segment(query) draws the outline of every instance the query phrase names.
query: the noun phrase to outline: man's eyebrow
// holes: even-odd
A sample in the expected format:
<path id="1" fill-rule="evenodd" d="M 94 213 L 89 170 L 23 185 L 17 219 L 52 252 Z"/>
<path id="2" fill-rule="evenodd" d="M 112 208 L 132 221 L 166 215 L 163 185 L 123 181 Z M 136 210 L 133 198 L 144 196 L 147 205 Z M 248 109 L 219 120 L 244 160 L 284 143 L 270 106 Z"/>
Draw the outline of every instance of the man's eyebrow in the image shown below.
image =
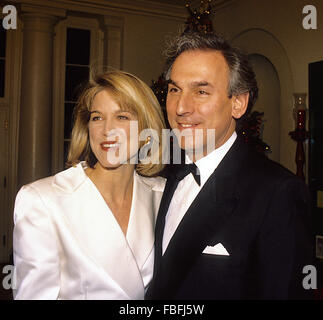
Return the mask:
<path id="1" fill-rule="evenodd" d="M 203 87 L 208 86 L 212 87 L 214 86 L 210 83 L 206 81 L 195 81 L 191 83 L 190 86 L 195 88 L 196 87 Z M 170 84 L 171 84 L 179 88 L 180 88 L 178 84 L 174 81 L 171 79 L 167 80 L 167 83 Z"/>
<path id="2" fill-rule="evenodd" d="M 169 79 L 168 81 L 167 79 L 167 84 L 171 84 L 177 87 L 179 87 L 176 83 L 176 82 L 171 79 Z"/>
<path id="3" fill-rule="evenodd" d="M 206 81 L 195 81 L 191 83 L 191 86 L 194 87 L 201 87 L 205 86 L 203 87 L 208 86 L 213 87 L 212 84 Z"/>

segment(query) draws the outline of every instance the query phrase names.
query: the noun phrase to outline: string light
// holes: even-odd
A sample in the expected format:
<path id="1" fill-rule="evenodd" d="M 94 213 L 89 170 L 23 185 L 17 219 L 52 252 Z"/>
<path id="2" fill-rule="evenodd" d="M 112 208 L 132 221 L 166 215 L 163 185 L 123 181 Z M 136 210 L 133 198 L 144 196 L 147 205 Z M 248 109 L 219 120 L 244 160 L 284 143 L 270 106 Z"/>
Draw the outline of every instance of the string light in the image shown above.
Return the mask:
<path id="1" fill-rule="evenodd" d="M 186 21 L 187 26 L 184 32 L 191 31 L 197 31 L 205 34 L 212 33 L 213 33 L 212 21 L 211 20 L 209 16 L 211 12 L 211 6 L 212 0 L 201 0 L 199 8 L 191 8 L 191 3 L 190 1 L 186 1 L 186 7 L 188 11 L 190 16 L 188 17 L 187 22 Z"/>

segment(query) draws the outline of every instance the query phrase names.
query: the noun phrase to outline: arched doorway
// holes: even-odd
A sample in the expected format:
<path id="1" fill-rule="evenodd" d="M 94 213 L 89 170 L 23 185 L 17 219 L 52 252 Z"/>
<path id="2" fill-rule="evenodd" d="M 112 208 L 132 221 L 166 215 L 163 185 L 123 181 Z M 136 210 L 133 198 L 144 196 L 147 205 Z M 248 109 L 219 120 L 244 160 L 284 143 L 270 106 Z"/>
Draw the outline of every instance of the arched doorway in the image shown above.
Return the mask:
<path id="1" fill-rule="evenodd" d="M 295 122 L 293 116 L 293 79 L 289 61 L 289 59 L 283 46 L 275 36 L 266 30 L 256 28 L 242 31 L 231 39 L 232 45 L 239 47 L 252 57 L 254 55 L 259 55 L 256 62 L 256 67 L 265 68 L 265 72 L 272 75 L 271 77 L 278 79 L 277 83 L 279 84 L 280 92 L 279 104 L 280 110 L 279 123 L 280 141 L 279 145 L 280 149 L 279 154 L 279 159 L 277 159 L 277 154 L 270 157 L 275 157 L 282 165 L 294 172 L 296 167 L 295 162 L 295 143 L 290 137 L 288 133 L 295 129 Z M 270 141 L 266 141 L 264 137 L 264 141 L 271 145 Z M 259 106 L 262 100 L 259 100 L 257 105 Z M 274 70 L 275 70 L 277 78 L 274 75 Z M 271 64 L 272 70 L 270 71 L 270 65 Z M 264 62 L 265 58 L 268 63 Z M 268 122 L 264 126 L 268 126 Z M 264 74 L 262 77 L 266 77 Z"/>
<path id="2" fill-rule="evenodd" d="M 280 160 L 280 88 L 279 79 L 276 70 L 271 62 L 267 58 L 262 55 L 256 54 L 251 54 L 249 57 L 252 65 L 255 72 L 259 90 L 259 94 L 258 99 L 253 109 L 260 112 L 264 112 L 264 128 L 262 136 L 263 141 L 271 147 L 272 152 L 268 154 L 268 157 L 273 160 L 279 162 Z"/>

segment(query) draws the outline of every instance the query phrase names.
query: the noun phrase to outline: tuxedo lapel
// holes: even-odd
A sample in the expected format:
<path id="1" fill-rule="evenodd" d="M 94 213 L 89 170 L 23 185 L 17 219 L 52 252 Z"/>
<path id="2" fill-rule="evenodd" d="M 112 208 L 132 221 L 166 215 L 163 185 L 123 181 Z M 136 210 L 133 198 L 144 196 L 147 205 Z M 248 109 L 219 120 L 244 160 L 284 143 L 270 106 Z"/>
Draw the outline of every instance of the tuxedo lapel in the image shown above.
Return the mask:
<path id="1" fill-rule="evenodd" d="M 161 258 L 161 249 L 165 215 L 168 209 L 171 198 L 176 188 L 177 184 L 173 182 L 168 188 L 168 192 L 165 196 L 163 206 L 160 210 L 161 217 L 159 223 L 158 230 L 156 226 L 156 249 L 158 246 L 157 261 L 160 259 L 158 266 L 155 271 L 155 281 L 153 294 L 162 298 L 171 298 L 171 294 L 175 294 L 178 287 L 198 257 L 209 243 L 210 239 L 215 237 L 219 232 L 230 220 L 239 201 L 238 182 L 237 178 L 239 170 L 241 155 L 241 144 L 238 139 L 233 145 L 218 167 L 205 184 L 197 196 L 184 216 L 172 238 L 163 256 Z"/>
<path id="2" fill-rule="evenodd" d="M 176 289 L 191 267 L 199 255 L 201 255 L 205 247 L 209 244 L 210 238 L 217 234 L 225 225 L 230 219 L 238 202 L 238 196 L 233 187 L 230 192 L 225 194 L 220 191 L 222 185 L 226 190 L 230 189 L 225 186 L 226 182 L 223 185 L 220 180 L 218 181 L 215 174 L 213 174 L 195 199 L 183 218 L 171 240 L 162 258 L 161 265 L 161 269 L 164 289 L 162 292 L 172 293 L 176 292 Z"/>
<path id="3" fill-rule="evenodd" d="M 171 200 L 175 190 L 179 182 L 171 176 L 167 181 L 160 205 L 157 218 L 155 230 L 155 253 L 154 274 L 156 273 L 158 268 L 161 261 L 162 253 L 162 242 L 164 230 L 165 223 L 165 219 Z"/>

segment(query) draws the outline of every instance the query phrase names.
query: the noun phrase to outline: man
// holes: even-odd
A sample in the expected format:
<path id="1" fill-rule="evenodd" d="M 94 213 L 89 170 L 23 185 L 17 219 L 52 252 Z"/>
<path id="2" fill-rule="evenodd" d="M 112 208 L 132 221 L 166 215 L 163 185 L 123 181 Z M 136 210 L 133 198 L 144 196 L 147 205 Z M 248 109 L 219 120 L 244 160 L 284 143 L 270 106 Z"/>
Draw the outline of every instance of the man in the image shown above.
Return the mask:
<path id="1" fill-rule="evenodd" d="M 235 133 L 237 121 L 250 110 L 256 99 L 258 90 L 254 74 L 245 56 L 221 38 L 214 35 L 203 36 L 193 32 L 179 37 L 170 48 L 169 53 L 167 79 L 169 83 L 167 101 L 168 120 L 176 134 L 179 145 L 186 152 L 186 162 L 193 162 L 197 167 L 193 173 L 201 175 L 183 174 L 181 170 L 169 176 L 160 207 L 156 225 L 154 277 L 146 295 L 146 299 L 277 299 L 302 298 L 307 291 L 302 288 L 303 267 L 312 262 L 311 234 L 309 229 L 308 194 L 305 184 L 286 169 L 249 149 Z"/>

